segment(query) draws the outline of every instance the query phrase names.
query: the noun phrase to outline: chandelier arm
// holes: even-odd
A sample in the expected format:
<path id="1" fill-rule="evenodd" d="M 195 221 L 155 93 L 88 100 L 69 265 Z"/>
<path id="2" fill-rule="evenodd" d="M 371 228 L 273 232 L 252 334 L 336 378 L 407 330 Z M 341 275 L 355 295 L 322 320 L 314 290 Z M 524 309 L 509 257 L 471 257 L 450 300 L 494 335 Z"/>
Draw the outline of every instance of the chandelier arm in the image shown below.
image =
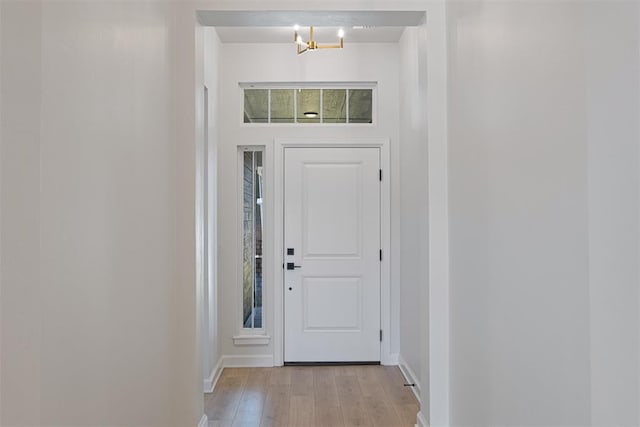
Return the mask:
<path id="1" fill-rule="evenodd" d="M 338 45 L 317 45 L 317 49 L 340 49 L 344 47 L 340 44 L 336 44 Z"/>

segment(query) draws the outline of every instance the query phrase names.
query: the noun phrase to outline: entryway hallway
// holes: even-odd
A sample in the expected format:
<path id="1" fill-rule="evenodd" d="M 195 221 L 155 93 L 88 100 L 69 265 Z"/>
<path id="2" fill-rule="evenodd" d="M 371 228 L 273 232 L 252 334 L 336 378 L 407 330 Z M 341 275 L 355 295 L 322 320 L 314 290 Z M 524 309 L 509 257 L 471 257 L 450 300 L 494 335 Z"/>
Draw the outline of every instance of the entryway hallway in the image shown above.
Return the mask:
<path id="1" fill-rule="evenodd" d="M 210 427 L 265 426 L 413 426 L 420 406 L 410 389 L 404 386 L 404 378 L 398 367 L 388 366 L 327 366 L 297 367 L 273 368 L 225 368 L 213 392 L 205 395 L 205 410 Z"/>

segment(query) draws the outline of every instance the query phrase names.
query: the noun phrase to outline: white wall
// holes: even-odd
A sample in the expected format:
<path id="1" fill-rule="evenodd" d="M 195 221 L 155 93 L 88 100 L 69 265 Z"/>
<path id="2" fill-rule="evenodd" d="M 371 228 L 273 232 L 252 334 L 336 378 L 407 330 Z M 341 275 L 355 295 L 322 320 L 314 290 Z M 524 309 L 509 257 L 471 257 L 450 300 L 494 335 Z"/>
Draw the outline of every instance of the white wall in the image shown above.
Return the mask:
<path id="1" fill-rule="evenodd" d="M 237 214 L 236 210 L 237 192 L 237 145 L 272 145 L 275 137 L 389 137 L 391 142 L 392 172 L 392 236 L 397 236 L 399 224 L 399 182 L 398 71 L 398 43 L 374 44 L 345 44 L 345 49 L 314 52 L 298 57 L 292 44 L 223 44 L 221 51 L 221 106 L 221 128 L 219 154 L 219 270 L 220 314 L 221 318 L 220 344 L 223 355 L 273 355 L 272 343 L 265 347 L 236 347 L 231 338 L 239 333 L 241 296 L 237 277 Z M 242 126 L 242 94 L 237 82 L 252 82 L 279 81 L 289 82 L 304 81 L 378 81 L 377 125 L 372 127 L 316 126 Z M 399 308 L 398 265 L 397 257 L 398 239 L 392 237 L 391 254 L 395 268 L 392 274 L 392 316 L 398 316 Z M 273 283 L 267 282 L 265 286 L 265 322 L 268 334 L 273 334 Z M 399 351 L 399 335 L 392 333 L 392 352 Z M 393 330 L 398 331 L 396 323 Z"/>
<path id="2" fill-rule="evenodd" d="M 449 11 L 450 103 L 450 176 L 452 424 L 460 425 L 638 425 L 638 373 L 638 16 L 637 3 L 526 2 L 451 2 Z"/>
<path id="3" fill-rule="evenodd" d="M 203 120 L 204 55 L 202 51 L 204 44 L 202 27 L 196 24 L 195 5 L 189 2 L 171 2 L 166 19 L 175 26 L 175 36 L 168 39 L 172 48 L 172 64 L 174 72 L 173 98 L 169 105 L 172 109 L 175 129 L 174 143 L 175 180 L 168 183 L 168 190 L 174 192 L 175 232 L 176 242 L 172 260 L 176 269 L 174 276 L 170 278 L 173 286 L 173 311 L 169 321 L 173 338 L 172 348 L 173 354 L 171 375 L 172 383 L 172 419 L 167 421 L 175 425 L 197 425 L 201 420 L 204 410 L 202 395 L 203 368 L 202 363 L 203 283 L 197 273 L 201 265 L 196 263 L 196 193 L 198 181 L 201 177 L 197 167 L 202 161 L 204 137 Z"/>
<path id="4" fill-rule="evenodd" d="M 640 104 L 639 17 L 640 7 L 638 2 L 589 3 L 584 12 L 585 56 L 585 70 L 587 93 L 587 126 L 589 222 L 589 273 L 591 369 L 591 417 L 593 425 L 640 425 L 638 401 L 640 396 L 638 379 L 640 358 L 638 335 L 640 323 L 638 302 L 640 277 L 639 272 L 639 178 Z"/>
<path id="5" fill-rule="evenodd" d="M 202 372 L 196 369 L 194 275 L 194 121 L 194 41 L 195 18 L 192 9 L 168 3 L 66 2 L 3 2 L 2 7 L 2 147 L 2 227 L 2 425 L 196 425 L 202 410 Z"/>
<path id="6" fill-rule="evenodd" d="M 425 52 L 425 32 L 423 27 L 406 28 L 399 43 L 400 55 L 400 112 L 399 117 L 401 146 L 400 157 L 400 255 L 400 364 L 412 377 L 421 390 L 422 365 L 428 366 L 428 357 L 421 362 L 421 349 L 420 334 L 421 328 L 428 326 L 422 322 L 423 311 L 429 311 L 421 297 L 421 288 L 428 288 L 429 264 L 423 260 L 428 260 L 428 248 L 422 244 L 428 239 L 428 220 L 427 193 L 428 173 L 426 112 L 427 108 Z M 427 396 L 428 384 L 421 391 Z"/>
<path id="7" fill-rule="evenodd" d="M 207 205 L 207 270 L 205 297 L 205 325 L 203 349 L 204 353 L 204 364 L 203 368 L 205 381 L 211 383 L 215 374 L 214 370 L 220 358 L 218 340 L 217 273 L 217 182 L 217 150 L 219 143 L 219 58 L 220 42 L 214 28 L 203 28 L 204 44 L 204 72 L 203 79 L 208 91 L 209 116 L 208 121 L 208 145 L 206 162 L 207 184 L 204 190 L 208 196 Z"/>
<path id="8" fill-rule="evenodd" d="M 40 73 L 41 63 L 40 48 L 41 30 L 38 25 L 28 26 L 24 22 L 39 21 L 42 10 L 38 2 L 1 2 L 0 38 L 2 51 L 0 73 L 2 92 L 0 99 L 2 114 L 0 126 L 0 205 L 2 209 L 0 220 L 0 251 L 2 255 L 0 270 L 1 298 L 0 302 L 2 351 L 0 362 L 1 380 L 0 425 L 38 425 L 40 421 L 40 396 L 42 361 L 40 357 L 42 323 L 41 314 L 43 303 L 41 295 L 40 274 L 39 220 L 40 202 L 38 194 L 40 185 L 39 153 L 40 147 Z"/>

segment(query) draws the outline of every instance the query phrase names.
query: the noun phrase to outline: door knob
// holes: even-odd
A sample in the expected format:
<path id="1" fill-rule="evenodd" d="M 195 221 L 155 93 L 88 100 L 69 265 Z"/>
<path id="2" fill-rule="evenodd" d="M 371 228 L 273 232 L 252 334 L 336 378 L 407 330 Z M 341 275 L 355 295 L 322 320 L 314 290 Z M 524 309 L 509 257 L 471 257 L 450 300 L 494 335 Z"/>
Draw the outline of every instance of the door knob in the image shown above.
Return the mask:
<path id="1" fill-rule="evenodd" d="M 288 262 L 286 265 L 286 269 L 288 270 L 292 270 L 303 267 L 301 266 L 296 265 L 292 262 Z"/>

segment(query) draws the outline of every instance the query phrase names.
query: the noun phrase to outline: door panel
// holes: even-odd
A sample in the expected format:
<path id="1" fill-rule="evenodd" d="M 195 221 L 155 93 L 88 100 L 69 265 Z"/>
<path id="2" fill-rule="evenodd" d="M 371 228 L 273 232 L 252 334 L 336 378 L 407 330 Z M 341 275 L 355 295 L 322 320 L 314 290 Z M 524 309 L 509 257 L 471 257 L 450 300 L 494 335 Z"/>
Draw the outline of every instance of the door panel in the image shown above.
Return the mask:
<path id="1" fill-rule="evenodd" d="M 333 278 L 304 278 L 302 283 L 304 296 L 303 300 L 304 332 L 315 331 L 329 332 L 333 330 L 345 331 L 349 330 L 357 332 L 361 331 L 361 304 L 362 300 L 360 279 L 351 277 L 343 278 L 337 277 Z"/>
<path id="2" fill-rule="evenodd" d="M 303 175 L 302 180 L 305 187 L 303 209 L 304 220 L 302 225 L 305 234 L 303 242 L 305 257 L 361 256 L 360 249 L 360 232 L 361 204 L 359 198 L 361 164 L 307 164 L 303 166 Z"/>
<path id="3" fill-rule="evenodd" d="M 285 263 L 295 263 L 298 268 L 285 271 L 285 362 L 380 361 L 379 331 L 380 327 L 380 183 L 378 177 L 380 152 L 378 148 L 285 148 L 284 223 Z M 294 255 L 287 255 L 287 248 L 294 249 Z"/>

